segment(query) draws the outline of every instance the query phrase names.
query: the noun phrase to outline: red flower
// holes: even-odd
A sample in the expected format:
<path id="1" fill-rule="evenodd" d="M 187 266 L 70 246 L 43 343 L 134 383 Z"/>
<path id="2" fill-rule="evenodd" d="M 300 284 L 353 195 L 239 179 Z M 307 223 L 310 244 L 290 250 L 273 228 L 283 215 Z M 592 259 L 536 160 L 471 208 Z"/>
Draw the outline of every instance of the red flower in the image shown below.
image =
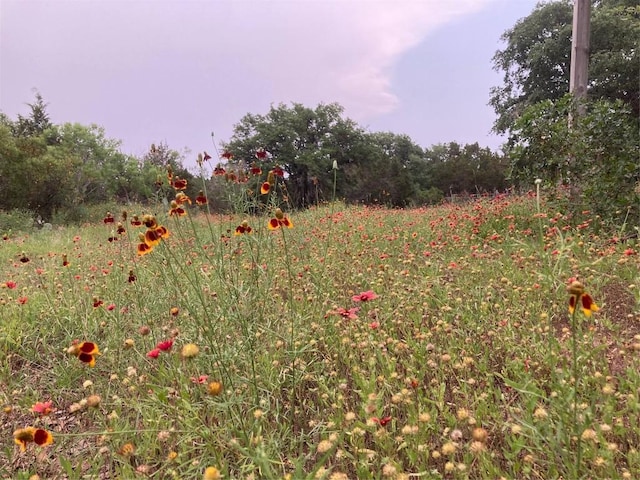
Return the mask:
<path id="1" fill-rule="evenodd" d="M 233 158 L 233 154 L 230 152 L 225 150 L 222 154 L 221 157 L 225 159 L 226 160 L 230 160 Z"/>
<path id="2" fill-rule="evenodd" d="M 253 175 L 258 175 L 262 174 L 262 170 L 254 161 L 251 165 L 250 169 L 250 173 Z"/>
<path id="3" fill-rule="evenodd" d="M 271 184 L 268 182 L 266 181 L 262 183 L 261 188 L 261 194 L 268 194 L 271 188 Z"/>
<path id="4" fill-rule="evenodd" d="M 45 402 L 38 402 L 33 405 L 31 409 L 32 412 L 37 413 L 43 416 L 47 415 L 52 412 L 52 401 L 49 401 Z"/>
<path id="5" fill-rule="evenodd" d="M 263 160 L 267 158 L 269 153 L 262 148 L 261 148 L 256 151 L 255 155 L 259 160 Z"/>
<path id="6" fill-rule="evenodd" d="M 207 161 L 211 159 L 212 158 L 205 150 L 204 153 L 203 157 L 204 161 Z"/>
<path id="7" fill-rule="evenodd" d="M 17 302 L 21 305 L 23 305 L 27 303 L 28 299 L 28 297 L 24 296 L 17 298 Z"/>
<path id="8" fill-rule="evenodd" d="M 213 175 L 216 176 L 224 176 L 226 172 L 224 168 L 219 164 L 214 168 Z"/>
<path id="9" fill-rule="evenodd" d="M 202 206 L 207 204 L 207 198 L 204 194 L 202 190 L 201 190 L 195 200 L 196 205 Z"/>
<path id="10" fill-rule="evenodd" d="M 103 220 L 103 223 L 108 224 L 113 223 L 116 221 L 110 212 L 108 212 Z"/>
<path id="11" fill-rule="evenodd" d="M 15 289 L 17 285 L 16 282 L 12 281 L 8 281 L 4 284 L 7 288 L 11 289 Z"/>
<path id="12" fill-rule="evenodd" d="M 104 302 L 102 300 L 95 298 L 93 300 L 93 307 L 96 308 L 97 308 L 103 305 Z"/>
<path id="13" fill-rule="evenodd" d="M 187 187 L 187 180 L 183 179 L 180 179 L 180 178 L 176 176 L 174 181 L 173 181 L 172 185 L 175 190 L 185 190 Z"/>
<path id="14" fill-rule="evenodd" d="M 352 319 L 356 319 L 358 318 L 357 313 L 359 311 L 359 307 L 354 307 L 349 309 L 339 308 L 334 312 L 344 318 Z"/>
<path id="15" fill-rule="evenodd" d="M 379 418 L 375 417 L 371 418 L 371 422 L 372 421 L 384 427 L 385 426 L 391 421 L 392 417 L 390 416 L 384 416 L 386 417 Z"/>
<path id="16" fill-rule="evenodd" d="M 173 339 L 171 339 L 160 342 L 156 345 L 156 349 L 158 349 L 162 351 L 170 351 L 173 345 Z"/>
<path id="17" fill-rule="evenodd" d="M 249 234 L 252 232 L 252 228 L 248 225 L 248 221 L 244 220 L 240 225 L 236 227 L 234 234 L 235 235 Z"/>
<path id="18" fill-rule="evenodd" d="M 279 177 L 284 177 L 284 170 L 278 165 L 276 165 L 272 170 L 274 174 L 275 175 Z"/>
<path id="19" fill-rule="evenodd" d="M 208 375 L 201 375 L 198 377 L 191 377 L 190 379 L 192 383 L 200 384 L 204 384 L 206 383 L 208 379 Z"/>
<path id="20" fill-rule="evenodd" d="M 147 353 L 146 355 L 147 357 L 155 359 L 159 357 L 160 353 L 160 349 L 156 348 Z"/>
<path id="21" fill-rule="evenodd" d="M 370 291 L 363 292 L 359 294 L 352 297 L 353 302 L 364 302 L 378 298 L 378 295 L 373 292 L 374 291 L 368 290 Z"/>

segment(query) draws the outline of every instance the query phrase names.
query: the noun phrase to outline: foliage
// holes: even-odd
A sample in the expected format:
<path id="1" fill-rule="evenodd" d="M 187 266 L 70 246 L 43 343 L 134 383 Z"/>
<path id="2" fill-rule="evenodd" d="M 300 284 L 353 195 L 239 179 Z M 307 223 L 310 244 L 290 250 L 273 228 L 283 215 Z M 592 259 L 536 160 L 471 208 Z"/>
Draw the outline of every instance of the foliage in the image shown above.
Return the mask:
<path id="1" fill-rule="evenodd" d="M 0 209 L 27 209 L 47 220 L 54 218 L 82 221 L 86 205 L 115 201 L 126 203 L 154 200 L 158 194 L 156 184 L 158 177 L 166 178 L 166 170 L 169 165 L 183 178 L 190 180 L 193 176 L 182 167 L 180 155 L 163 144 L 159 146 L 153 156 L 146 155 L 141 161 L 120 152 L 120 142 L 107 138 L 103 128 L 96 125 L 87 126 L 69 123 L 58 125 L 52 124 L 46 111 L 46 105 L 40 95 L 36 93 L 36 101 L 29 105 L 31 111 L 28 117 L 19 116 L 15 122 L 0 114 L 0 189 L 3 193 L 0 203 Z"/>
<path id="2" fill-rule="evenodd" d="M 501 35 L 507 47 L 496 52 L 493 59 L 494 68 L 503 74 L 503 85 L 492 89 L 490 102 L 498 117 L 493 128 L 499 133 L 508 132 L 527 107 L 544 100 L 559 100 L 569 89 L 570 58 L 572 29 L 572 2 L 568 0 L 556 0 L 538 5 L 532 13 Z M 621 100 L 628 106 L 631 114 L 637 118 L 640 111 L 640 85 L 638 81 L 638 71 L 640 67 L 640 51 L 637 47 L 637 40 L 640 36 L 640 7 L 635 0 L 602 0 L 595 3 L 592 9 L 588 96 L 593 99 Z"/>
<path id="3" fill-rule="evenodd" d="M 264 171 L 279 163 L 287 173 L 286 188 L 290 202 L 297 208 L 309 206 L 329 198 L 334 189 L 328 174 L 335 160 L 343 174 L 337 177 L 336 195 L 351 203 L 382 204 L 397 207 L 422 204 L 439 200 L 444 193 L 461 193 L 465 191 L 492 191 L 504 188 L 504 166 L 500 157 L 488 149 L 482 149 L 476 144 L 463 147 L 455 144 L 425 150 L 413 142 L 408 136 L 387 132 L 367 132 L 350 120 L 342 118 L 343 110 L 338 104 L 320 105 L 314 110 L 295 103 L 290 106 L 283 105 L 273 106 L 266 115 L 247 114 L 235 128 L 232 140 L 224 147 L 244 169 L 257 162 L 255 154 L 260 148 L 269 153 L 265 162 L 258 161 Z"/>
<path id="4" fill-rule="evenodd" d="M 629 107 L 618 100 L 614 102 L 602 100 L 592 102 L 585 106 L 585 114 L 579 115 L 572 96 L 568 95 L 555 102 L 549 100 L 538 103 L 526 109 L 521 117 L 514 125 L 510 139 L 512 146 L 511 178 L 522 185 L 532 185 L 536 178 L 543 179 L 548 186 L 563 185 L 573 185 L 582 196 L 572 195 L 572 211 L 590 210 L 610 222 L 619 223 L 625 219 L 632 225 L 640 224 L 640 197 L 638 191 L 640 184 L 640 131 L 638 122 L 629 115 Z M 570 115 L 572 119 L 570 127 L 568 119 Z"/>

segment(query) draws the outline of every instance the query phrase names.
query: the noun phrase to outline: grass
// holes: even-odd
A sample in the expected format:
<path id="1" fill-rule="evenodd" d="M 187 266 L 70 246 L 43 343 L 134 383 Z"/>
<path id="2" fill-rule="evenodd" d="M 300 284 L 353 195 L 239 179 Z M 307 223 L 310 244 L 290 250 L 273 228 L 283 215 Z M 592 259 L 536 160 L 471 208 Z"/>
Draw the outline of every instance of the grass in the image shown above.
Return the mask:
<path id="1" fill-rule="evenodd" d="M 561 214 L 536 210 L 536 199 L 528 197 L 499 197 L 468 204 L 405 210 L 333 205 L 288 214 L 295 227 L 267 230 L 268 216 L 211 216 L 193 206 L 186 217 L 157 217 L 170 233 L 149 255 L 136 256 L 138 228 L 131 226 L 114 242 L 114 225 L 101 223 L 24 235 L 13 233 L 0 243 L 0 352 L 5 360 L 0 366 L 0 478 L 203 478 L 206 467 L 216 467 L 224 479 L 245 478 L 407 479 L 414 478 L 638 478 L 640 474 L 640 307 L 638 245 L 598 234 L 588 221 L 575 227 Z M 570 278 L 579 278 L 601 309 L 591 316 L 569 316 L 567 286 Z M 55 443 L 41 447 L 30 442 L 23 453 L 13 440 L 13 432 L 30 425 L 52 433 Z M 92 368 L 68 351 L 74 342 L 94 342 L 100 351 Z M 31 411 L 34 404 L 50 401 L 52 411 L 45 415 Z M 232 235 L 245 218 L 253 230 L 251 235 Z M 377 297 L 358 302 L 353 297 L 369 290 Z"/>

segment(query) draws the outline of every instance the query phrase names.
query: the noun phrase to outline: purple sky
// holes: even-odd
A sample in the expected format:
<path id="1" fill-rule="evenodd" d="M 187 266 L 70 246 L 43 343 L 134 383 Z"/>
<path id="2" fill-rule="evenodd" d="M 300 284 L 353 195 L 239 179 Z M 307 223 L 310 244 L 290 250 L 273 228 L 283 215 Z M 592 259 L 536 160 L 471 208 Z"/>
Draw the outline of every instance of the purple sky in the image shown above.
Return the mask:
<path id="1" fill-rule="evenodd" d="M 52 0 L 0 0 L 0 110 L 14 119 L 18 113 L 26 115 L 36 87 L 49 105 L 49 113 L 54 123 L 77 122 L 104 126 L 107 137 L 122 140 L 122 152 L 141 156 L 152 143 L 166 142 L 173 150 L 186 151 L 188 165 L 199 151 L 211 148 L 211 131 L 217 142 L 230 140 L 234 124 L 246 113 L 266 114 L 271 104 L 298 102 L 314 108 L 318 103 L 338 102 L 346 108 L 346 115 L 371 131 L 405 133 L 423 147 L 453 141 L 497 148 L 503 140 L 489 133 L 495 116 L 488 104 L 489 88 L 501 84 L 501 77 L 491 69 L 491 56 L 501 45 L 499 35 L 533 10 L 537 0 Z"/>

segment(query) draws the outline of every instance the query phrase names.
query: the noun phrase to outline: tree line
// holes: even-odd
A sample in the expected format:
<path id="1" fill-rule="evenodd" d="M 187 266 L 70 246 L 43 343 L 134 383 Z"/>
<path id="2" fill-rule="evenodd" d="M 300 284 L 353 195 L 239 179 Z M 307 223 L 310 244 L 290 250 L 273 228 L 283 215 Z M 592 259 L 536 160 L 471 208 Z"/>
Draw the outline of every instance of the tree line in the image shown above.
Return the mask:
<path id="1" fill-rule="evenodd" d="M 11 121 L 6 115 L 0 116 L 0 189 L 5 193 L 0 199 L 0 210 L 27 209 L 47 220 L 56 212 L 66 212 L 63 217 L 70 221 L 83 219 L 82 211 L 88 205 L 111 201 L 146 203 L 169 200 L 168 169 L 177 177 L 187 180 L 189 194 L 194 197 L 204 188 L 215 211 L 229 209 L 228 184 L 242 184 L 257 162 L 265 173 L 277 164 L 282 168 L 288 204 L 294 208 L 305 208 L 333 198 L 365 204 L 381 204 L 397 207 L 437 203 L 446 194 L 492 192 L 506 187 L 504 156 L 476 144 L 462 145 L 451 143 L 423 149 L 405 135 L 377 132 L 371 134 L 343 115 L 343 108 L 337 104 L 319 105 L 314 109 L 298 104 L 273 106 L 266 116 L 247 114 L 235 127 L 232 139 L 224 147 L 220 158 L 211 159 L 212 168 L 205 172 L 204 184 L 197 178 L 201 172 L 191 172 L 184 166 L 185 158 L 165 144 L 152 145 L 142 158 L 122 154 L 119 142 L 105 137 L 102 127 L 67 123 L 57 126 L 50 121 L 43 98 L 37 93 L 35 101 L 29 105 L 30 114 Z M 340 166 L 334 191 L 332 170 L 334 160 Z M 216 167 L 229 173 L 219 178 L 213 174 Z M 260 151 L 265 153 L 259 160 L 255 154 Z M 203 153 L 199 153 L 201 167 Z"/>
<path id="2" fill-rule="evenodd" d="M 493 67 L 503 75 L 503 84 L 492 89 L 488 100 L 497 114 L 493 130 L 507 137 L 500 153 L 474 144 L 461 145 L 454 142 L 422 148 L 406 135 L 387 132 L 369 132 L 344 115 L 344 109 L 336 103 L 318 105 L 314 108 L 295 103 L 274 105 L 266 114 L 247 114 L 235 125 L 230 141 L 221 145 L 220 158 L 199 153 L 200 165 L 212 165 L 202 182 L 193 181 L 202 172 L 190 172 L 184 165 L 184 156 L 160 142 L 140 158 L 121 153 L 119 142 L 106 137 L 101 126 L 72 124 L 55 125 L 50 121 L 44 100 L 38 93 L 27 114 L 13 119 L 0 115 L 0 210 L 27 209 L 47 219 L 62 211 L 68 220 L 81 219 L 84 206 L 109 201 L 149 203 L 168 198 L 167 169 L 189 182 L 189 195 L 196 196 L 200 187 L 207 190 L 210 205 L 216 212 L 231 208 L 229 189 L 242 189 L 247 176 L 280 167 L 288 205 L 300 209 L 335 198 L 349 202 L 400 207 L 438 203 L 447 195 L 490 193 L 514 186 L 529 190 L 536 179 L 542 180 L 546 194 L 560 208 L 576 211 L 588 210 L 612 221 L 640 224 L 640 52 L 636 41 L 640 36 L 640 6 L 636 0 L 596 0 L 592 7 L 588 97 L 579 107 L 568 93 L 572 22 L 572 0 L 557 0 L 542 3 L 501 36 L 505 46 L 494 54 Z M 568 198 L 566 191 L 580 192 Z"/>

